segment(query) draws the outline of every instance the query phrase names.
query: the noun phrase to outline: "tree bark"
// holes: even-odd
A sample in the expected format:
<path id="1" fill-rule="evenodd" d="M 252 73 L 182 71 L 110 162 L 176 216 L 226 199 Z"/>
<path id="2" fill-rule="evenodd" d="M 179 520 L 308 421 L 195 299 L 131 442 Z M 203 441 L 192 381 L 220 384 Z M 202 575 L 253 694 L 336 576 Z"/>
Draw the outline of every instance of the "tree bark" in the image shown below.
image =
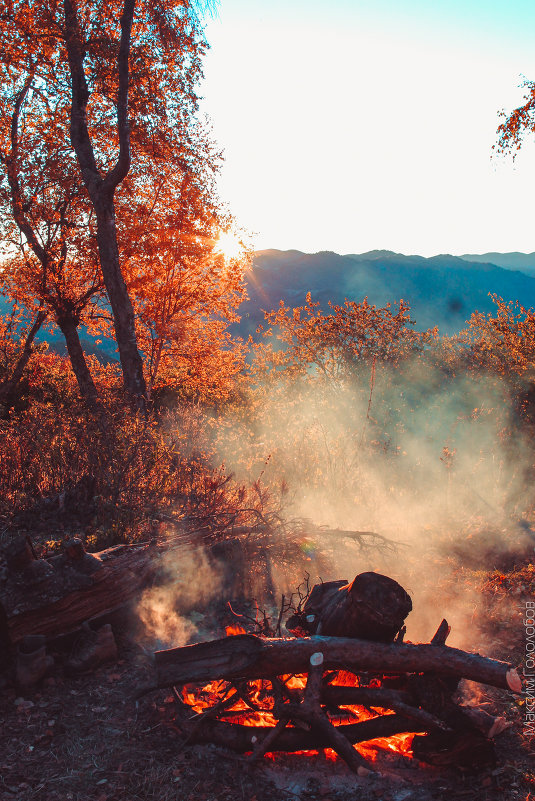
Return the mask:
<path id="1" fill-rule="evenodd" d="M 62 636 L 77 630 L 84 621 L 103 616 L 125 606 L 139 596 L 145 587 L 150 585 L 159 566 L 157 555 L 153 547 L 117 546 L 95 554 L 88 554 L 71 544 L 63 553 L 48 560 L 35 559 L 22 542 L 10 555 L 10 567 L 7 582 L 0 590 L 0 632 L 2 627 L 2 609 L 10 642 L 15 644 L 27 635 L 42 634 L 50 638 Z"/>
<path id="2" fill-rule="evenodd" d="M 112 310 L 115 334 L 123 373 L 125 390 L 143 406 L 147 394 L 142 361 L 137 344 L 134 310 L 130 298 L 120 267 L 114 204 L 112 199 L 98 198 L 95 202 L 97 226 L 97 238 L 100 262 L 105 285 Z"/>
<path id="3" fill-rule="evenodd" d="M 469 653 L 443 645 L 383 643 L 345 638 L 319 636 L 291 640 L 277 639 L 262 639 L 252 635 L 238 635 L 210 642 L 156 652 L 155 659 L 158 686 L 164 687 L 191 682 L 211 681 L 215 679 L 265 678 L 292 673 L 307 673 L 310 655 L 319 651 L 323 652 L 325 669 L 345 669 L 356 672 L 373 671 L 382 674 L 433 671 L 440 675 L 460 677 L 519 692 L 521 688 L 519 676 L 510 664 Z"/>
<path id="4" fill-rule="evenodd" d="M 84 45 L 74 0 L 64 0 L 65 26 L 65 39 L 70 70 L 72 91 L 70 136 L 77 158 L 82 178 L 96 213 L 98 250 L 104 283 L 111 305 L 125 388 L 138 407 L 144 408 L 146 401 L 146 386 L 143 374 L 143 364 L 137 345 L 133 307 L 120 267 L 114 199 L 115 190 L 128 173 L 130 165 L 130 136 L 128 118 L 129 51 L 135 0 L 125 0 L 121 22 L 121 38 L 117 62 L 119 81 L 117 100 L 117 131 L 119 139 L 119 155 L 113 168 L 103 177 L 98 168 L 87 124 L 87 106 L 89 99 L 89 90 L 84 70 Z"/>
<path id="5" fill-rule="evenodd" d="M 89 406 L 94 406 L 97 399 L 97 391 L 87 364 L 82 346 L 79 337 L 77 324 L 72 316 L 67 315 L 59 318 L 57 322 L 64 336 L 68 353 L 75 376 L 82 396 L 86 401 Z"/>

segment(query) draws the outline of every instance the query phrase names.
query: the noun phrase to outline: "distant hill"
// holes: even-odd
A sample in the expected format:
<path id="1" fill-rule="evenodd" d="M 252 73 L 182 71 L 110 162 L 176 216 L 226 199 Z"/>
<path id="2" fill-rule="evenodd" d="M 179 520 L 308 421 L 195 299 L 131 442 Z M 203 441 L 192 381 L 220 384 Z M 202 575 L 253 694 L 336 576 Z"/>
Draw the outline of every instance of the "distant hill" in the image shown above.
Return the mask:
<path id="1" fill-rule="evenodd" d="M 507 300 L 518 300 L 527 307 L 535 306 L 535 254 L 533 276 L 510 267 L 506 268 L 487 261 L 487 254 L 471 261 L 466 257 L 443 255 L 427 258 L 377 250 L 361 254 L 340 255 L 330 251 L 308 254 L 297 251 L 264 250 L 256 253 L 247 280 L 249 300 L 240 306 L 241 323 L 233 328 L 244 337 L 254 333 L 258 324 L 264 321 L 262 310 L 276 309 L 281 299 L 290 306 L 302 305 L 308 291 L 326 310 L 328 300 L 341 304 L 346 299 L 359 301 L 367 296 L 370 302 L 380 306 L 403 299 L 410 304 L 413 318 L 419 331 L 438 324 L 441 334 L 453 334 L 460 330 L 473 311 L 490 312 L 494 307 L 488 293 L 495 293 Z M 527 260 L 531 257 L 525 254 L 496 254 L 507 256 L 523 256 Z"/>
<path id="2" fill-rule="evenodd" d="M 535 278 L 535 253 L 531 253 L 527 254 L 519 252 L 502 253 L 490 252 L 483 254 L 466 254 L 459 257 L 465 260 L 480 263 L 490 263 L 506 269 L 519 270 Z"/>

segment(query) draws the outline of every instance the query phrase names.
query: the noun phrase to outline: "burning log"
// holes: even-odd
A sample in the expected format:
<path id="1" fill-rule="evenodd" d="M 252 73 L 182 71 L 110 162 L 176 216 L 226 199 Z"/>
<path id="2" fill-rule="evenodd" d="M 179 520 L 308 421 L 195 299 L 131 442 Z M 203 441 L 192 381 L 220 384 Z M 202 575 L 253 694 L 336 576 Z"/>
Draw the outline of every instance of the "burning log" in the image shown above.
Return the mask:
<path id="1" fill-rule="evenodd" d="M 158 687 L 219 679 L 230 680 L 248 678 L 266 678 L 283 674 L 307 672 L 309 660 L 313 653 L 322 650 L 325 669 L 347 669 L 355 672 L 372 671 L 380 675 L 432 671 L 440 675 L 464 678 L 517 692 L 521 692 L 521 682 L 516 670 L 510 664 L 442 645 L 424 644 L 383 643 L 345 638 L 317 636 L 290 640 L 280 639 L 263 639 L 246 634 L 183 647 L 155 652 L 155 661 Z"/>
<path id="2" fill-rule="evenodd" d="M 191 726 L 191 715 L 182 721 L 187 743 L 218 743 L 240 752 L 252 752 L 252 760 L 270 751 L 294 751 L 331 747 L 344 759 L 353 771 L 362 775 L 373 769 L 352 744 L 402 733 L 426 732 L 430 734 L 418 738 L 415 752 L 423 762 L 478 768 L 494 763 L 494 751 L 489 739 L 489 720 L 482 721 L 474 711 L 454 704 L 451 697 L 461 676 L 512 689 L 520 688 L 518 676 L 510 665 L 436 644 L 447 637 L 448 626 L 442 626 L 430 645 L 389 644 L 319 636 L 293 640 L 263 640 L 252 635 L 239 635 L 212 642 L 155 653 L 159 687 L 221 678 L 230 683 L 216 706 L 202 706 Z M 253 687 L 260 691 L 263 678 L 270 678 L 272 707 L 263 705 L 262 696 L 254 697 Z M 307 673 L 304 689 L 287 686 L 285 676 Z M 344 718 L 344 712 L 350 716 L 373 715 L 372 719 L 339 725 L 334 722 Z M 395 690 L 385 687 L 389 674 L 395 674 L 405 688 Z M 256 725 L 257 718 L 247 719 L 252 714 L 263 720 L 266 713 L 273 722 L 272 726 Z M 365 671 L 380 672 L 373 685 L 361 686 L 371 678 Z M 352 677 L 353 685 L 346 686 L 334 683 L 340 678 Z M 196 699 L 195 692 L 185 691 L 185 697 Z M 217 720 L 216 716 L 246 723 Z M 192 708 L 180 701 L 181 710 Z"/>
<path id="3" fill-rule="evenodd" d="M 437 729 L 444 730 L 449 727 L 443 721 L 426 711 L 414 705 L 414 700 L 409 692 L 395 691 L 382 688 L 334 686 L 330 685 L 323 689 L 321 696 L 322 701 L 330 709 L 335 709 L 344 706 L 364 706 L 392 710 L 413 721 L 418 721 L 425 730 L 432 730 Z"/>
<path id="4" fill-rule="evenodd" d="M 307 633 L 329 636 L 365 639 L 381 642 L 392 642 L 399 632 L 412 607 L 411 599 L 402 586 L 389 577 L 373 572 L 366 572 L 356 576 L 351 584 L 344 580 L 328 582 L 314 586 L 302 609 L 287 621 L 286 628 L 291 631 L 299 629 Z"/>
<path id="5" fill-rule="evenodd" d="M 346 762 L 351 769 L 357 773 L 370 771 L 371 767 L 361 755 L 353 748 L 348 740 L 331 722 L 322 708 L 320 702 L 320 698 L 322 687 L 324 657 L 321 652 L 316 652 L 310 657 L 308 675 L 302 703 L 277 704 L 276 712 L 278 722 L 273 733 L 268 734 L 265 739 L 259 742 L 255 748 L 254 756 L 264 755 L 277 741 L 290 721 L 305 723 L 313 733 L 335 750 Z"/>
<path id="6" fill-rule="evenodd" d="M 325 735 L 316 731 L 307 731 L 299 727 L 292 728 L 286 727 L 279 732 L 275 742 L 269 737 L 276 727 L 270 726 L 242 726 L 217 720 L 206 719 L 203 726 L 199 726 L 194 734 L 188 738 L 188 743 L 193 744 L 213 743 L 240 753 L 252 752 L 260 744 L 268 745 L 263 752 L 277 751 L 294 752 L 332 747 L 332 744 Z M 367 720 L 335 727 L 349 744 L 354 744 L 404 733 L 412 733 L 422 731 L 422 725 L 393 714 L 380 716 Z"/>

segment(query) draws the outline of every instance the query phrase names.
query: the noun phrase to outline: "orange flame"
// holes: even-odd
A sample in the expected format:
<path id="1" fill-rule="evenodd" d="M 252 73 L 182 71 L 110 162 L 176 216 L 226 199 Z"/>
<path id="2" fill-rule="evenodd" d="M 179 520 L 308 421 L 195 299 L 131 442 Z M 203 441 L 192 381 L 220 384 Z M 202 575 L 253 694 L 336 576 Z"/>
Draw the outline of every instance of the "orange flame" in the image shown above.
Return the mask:
<path id="1" fill-rule="evenodd" d="M 246 630 L 242 627 L 236 624 L 231 624 L 233 625 L 226 626 L 226 636 L 234 636 L 244 634 L 246 633 Z"/>
<path id="2" fill-rule="evenodd" d="M 224 699 L 229 701 L 217 716 L 223 721 L 246 726 L 275 726 L 277 721 L 272 712 L 274 702 L 272 683 L 268 680 L 251 680 L 245 684 L 246 689 L 240 693 L 223 681 L 214 681 L 201 687 L 197 685 L 183 688 L 183 700 L 197 713 L 215 705 Z M 376 761 L 381 752 L 395 753 L 410 757 L 414 733 L 394 735 L 358 744 L 358 750 L 371 762 Z M 329 715 L 331 722 L 336 726 L 350 722 L 363 721 L 374 717 L 378 714 L 391 714 L 391 710 L 376 710 L 365 707 L 344 705 L 337 713 Z M 305 688 L 307 677 L 305 673 L 279 677 L 289 690 L 296 692 Z M 349 672 L 339 670 L 330 684 L 340 686 L 359 686 L 358 678 Z M 227 636 L 231 636 L 246 633 L 238 624 L 226 627 Z M 325 748 L 327 759 L 339 759 L 335 752 Z M 307 751 L 295 753 L 311 754 Z"/>

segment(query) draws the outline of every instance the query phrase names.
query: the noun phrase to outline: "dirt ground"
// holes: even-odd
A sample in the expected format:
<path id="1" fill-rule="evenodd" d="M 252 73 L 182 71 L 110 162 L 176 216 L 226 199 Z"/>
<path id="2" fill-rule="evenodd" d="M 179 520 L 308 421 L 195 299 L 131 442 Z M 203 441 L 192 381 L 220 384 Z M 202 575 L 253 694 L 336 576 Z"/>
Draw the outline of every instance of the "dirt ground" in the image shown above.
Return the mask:
<path id="1" fill-rule="evenodd" d="M 482 774 L 467 775 L 451 770 L 439 770 L 404 758 L 383 756 L 377 762 L 381 775 L 357 779 L 340 760 L 327 759 L 324 753 L 308 755 L 277 755 L 252 765 L 245 758 L 212 746 L 188 747 L 174 724 L 174 699 L 167 691 L 155 691 L 136 700 L 136 690 L 152 681 L 150 652 L 132 640 L 119 636 L 119 661 L 84 676 L 66 677 L 58 654 L 52 674 L 39 686 L 21 696 L 12 685 L 0 691 L 1 728 L 0 741 L 0 801 L 172 801 L 294 801 L 298 799 L 333 801 L 422 801 L 438 799 L 476 799 L 480 801 L 524 801 L 535 798 L 535 760 L 532 747 L 522 736 L 521 709 L 508 693 L 492 690 L 483 699 L 486 709 L 506 716 L 514 724 L 496 740 L 497 768 Z"/>

